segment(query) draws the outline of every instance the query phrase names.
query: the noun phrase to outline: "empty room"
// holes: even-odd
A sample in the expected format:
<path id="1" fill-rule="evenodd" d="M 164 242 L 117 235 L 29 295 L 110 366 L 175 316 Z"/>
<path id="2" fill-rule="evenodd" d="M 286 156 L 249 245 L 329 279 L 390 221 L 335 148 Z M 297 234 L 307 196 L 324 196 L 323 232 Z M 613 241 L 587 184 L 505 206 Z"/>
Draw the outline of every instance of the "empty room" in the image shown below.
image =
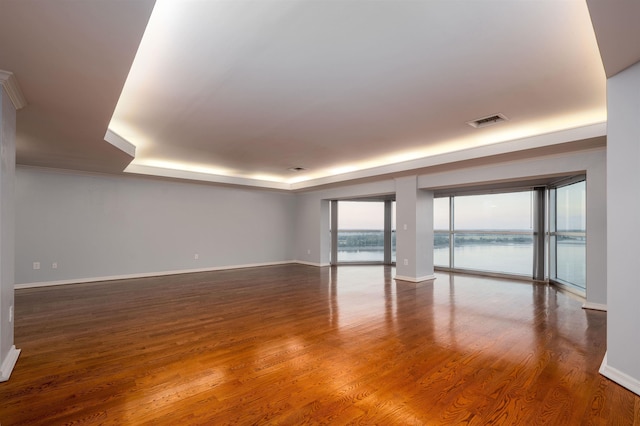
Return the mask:
<path id="1" fill-rule="evenodd" d="M 120 1 L 0 0 L 0 425 L 380 424 L 389 425 L 640 425 L 640 281 L 635 266 L 639 259 L 640 159 L 640 4 L 632 1 L 382 1 L 324 0 L 220 1 L 126 0 Z"/>

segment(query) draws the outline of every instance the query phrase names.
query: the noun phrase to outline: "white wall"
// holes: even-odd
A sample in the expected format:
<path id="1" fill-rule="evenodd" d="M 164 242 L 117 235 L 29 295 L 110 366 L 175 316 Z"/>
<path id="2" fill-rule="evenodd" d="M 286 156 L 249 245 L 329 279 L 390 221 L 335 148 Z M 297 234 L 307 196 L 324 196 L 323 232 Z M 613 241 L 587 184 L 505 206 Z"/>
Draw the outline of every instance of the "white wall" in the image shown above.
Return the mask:
<path id="1" fill-rule="evenodd" d="M 608 79 L 608 137 L 607 160 L 607 194 L 608 214 L 607 223 L 608 253 L 608 287 L 607 356 L 600 370 L 603 374 L 640 395 L 640 310 L 637 305 L 640 301 L 640 276 L 638 272 L 640 229 L 640 138 L 640 62 Z"/>
<path id="2" fill-rule="evenodd" d="M 12 370 L 19 353 L 14 346 L 14 324 L 10 314 L 14 301 L 14 188 L 15 166 L 15 142 L 16 110 L 6 93 L 4 87 L 0 84 L 0 238 L 0 381 L 7 380 Z"/>
<path id="3" fill-rule="evenodd" d="M 130 176 L 112 176 L 83 174 L 34 168 L 18 167 L 16 175 L 16 284 L 59 282 L 216 268 L 220 267 L 274 263 L 292 260 L 292 232 L 295 222 L 295 195 L 281 192 L 225 187 Z M 33 270 L 33 262 L 40 262 L 40 270 Z M 55 261 L 57 269 L 51 267 Z"/>

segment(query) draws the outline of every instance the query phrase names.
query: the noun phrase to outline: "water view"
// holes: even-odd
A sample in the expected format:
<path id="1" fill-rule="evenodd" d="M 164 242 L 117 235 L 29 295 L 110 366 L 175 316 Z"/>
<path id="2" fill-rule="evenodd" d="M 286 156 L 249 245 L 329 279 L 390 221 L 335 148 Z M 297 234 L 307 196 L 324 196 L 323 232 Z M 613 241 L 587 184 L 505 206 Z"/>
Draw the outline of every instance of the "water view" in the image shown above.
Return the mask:
<path id="1" fill-rule="evenodd" d="M 338 262 L 380 262 L 384 261 L 384 232 L 381 230 L 339 230 L 338 235 Z M 395 232 L 392 232 L 392 260 L 395 261 Z"/>
<path id="2" fill-rule="evenodd" d="M 533 272 L 533 238 L 531 234 L 478 234 L 467 233 L 454 236 L 454 267 L 463 269 L 531 276 Z M 379 230 L 339 230 L 338 235 L 338 262 L 382 262 L 384 258 L 384 232 Z M 557 278 L 584 288 L 586 281 L 586 241 L 584 237 L 557 239 Z M 436 233 L 434 241 L 434 266 L 449 267 L 449 233 Z M 395 231 L 392 235 L 393 259 L 395 261 Z"/>

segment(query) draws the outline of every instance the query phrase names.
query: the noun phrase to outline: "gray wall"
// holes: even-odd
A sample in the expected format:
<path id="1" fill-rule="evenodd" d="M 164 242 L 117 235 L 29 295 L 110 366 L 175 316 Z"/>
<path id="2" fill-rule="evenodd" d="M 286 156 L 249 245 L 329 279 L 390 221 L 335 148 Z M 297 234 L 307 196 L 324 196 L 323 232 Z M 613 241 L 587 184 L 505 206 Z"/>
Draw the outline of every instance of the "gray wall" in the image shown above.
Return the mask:
<path id="1" fill-rule="evenodd" d="M 328 201 L 315 197 L 310 197 L 305 194 L 299 194 L 296 198 L 296 219 L 293 257 L 300 262 L 317 266 L 327 266 L 329 263 L 329 254 L 327 251 L 330 247 L 326 239 L 329 238 L 329 230 Z"/>
<path id="2" fill-rule="evenodd" d="M 0 145 L 1 149 L 0 160 L 0 380 L 6 380 L 11 373 L 15 359 L 18 354 L 14 346 L 14 323 L 10 319 L 10 311 L 14 301 L 14 213 L 15 144 L 16 109 L 6 94 L 4 87 L 0 84 Z"/>
<path id="3" fill-rule="evenodd" d="M 638 306 L 640 299 L 640 278 L 638 272 L 640 229 L 640 175 L 638 171 L 640 167 L 640 115 L 640 62 L 608 79 L 608 128 L 607 173 L 608 222 L 607 227 L 608 249 L 608 287 L 607 356 L 601 370 L 606 376 L 640 394 L 640 313 Z"/>
<path id="4" fill-rule="evenodd" d="M 288 193 L 206 185 L 132 176 L 112 176 L 83 174 L 34 168 L 18 167 L 16 177 L 16 284 L 73 281 L 172 272 L 212 269 L 219 267 L 283 262 L 292 260 L 292 239 L 295 216 L 295 196 Z M 40 270 L 34 270 L 32 262 L 40 262 Z M 57 262 L 57 270 L 51 267 Z"/>

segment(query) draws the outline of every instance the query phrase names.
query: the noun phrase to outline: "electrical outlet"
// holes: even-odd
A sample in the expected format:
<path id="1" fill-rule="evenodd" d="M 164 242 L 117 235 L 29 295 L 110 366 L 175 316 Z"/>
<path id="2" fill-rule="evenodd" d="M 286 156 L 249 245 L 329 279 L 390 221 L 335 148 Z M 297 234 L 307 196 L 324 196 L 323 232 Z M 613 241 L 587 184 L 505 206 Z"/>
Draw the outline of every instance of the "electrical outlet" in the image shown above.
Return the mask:
<path id="1" fill-rule="evenodd" d="M 53 262 L 51 267 L 53 268 L 51 269 L 56 269 L 58 268 L 58 264 L 57 262 Z"/>
<path id="2" fill-rule="evenodd" d="M 308 256 L 309 255 L 311 254 L 311 250 L 309 248 L 307 251 Z"/>
<path id="3" fill-rule="evenodd" d="M 198 260 L 199 258 L 199 254 L 195 253 L 197 254 L 194 254 L 194 260 Z"/>
<path id="4" fill-rule="evenodd" d="M 33 269 L 35 270 L 39 270 L 40 268 L 40 262 L 33 262 Z"/>
<path id="5" fill-rule="evenodd" d="M 408 259 L 404 259 L 403 264 L 405 265 L 403 266 L 408 266 L 409 262 L 408 264 Z"/>

